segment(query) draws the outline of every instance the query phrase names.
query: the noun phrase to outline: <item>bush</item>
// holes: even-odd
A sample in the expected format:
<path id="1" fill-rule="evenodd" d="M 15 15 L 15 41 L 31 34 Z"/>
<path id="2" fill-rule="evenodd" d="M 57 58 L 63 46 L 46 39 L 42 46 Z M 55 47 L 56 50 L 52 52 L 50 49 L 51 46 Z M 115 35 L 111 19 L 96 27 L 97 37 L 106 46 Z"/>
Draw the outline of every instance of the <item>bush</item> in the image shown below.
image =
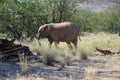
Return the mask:
<path id="1" fill-rule="evenodd" d="M 89 59 L 88 58 L 89 52 L 86 50 L 79 50 L 78 53 L 78 57 L 80 57 L 80 59 L 85 60 Z"/>
<path id="2" fill-rule="evenodd" d="M 55 64 L 57 62 L 56 58 L 57 56 L 57 52 L 53 50 L 47 49 L 45 50 L 44 50 L 42 54 L 43 58 L 43 60 L 42 60 L 44 64 L 52 66 L 54 66 L 54 62 Z"/>
<path id="3" fill-rule="evenodd" d="M 71 21 L 75 23 L 79 28 L 80 31 L 83 32 L 96 32 L 105 31 L 113 33 L 120 33 L 119 28 L 120 30 L 120 6 L 113 6 L 108 8 L 105 10 L 105 11 L 97 13 L 98 12 L 92 12 L 87 10 L 83 10 L 81 9 L 75 14 L 71 17 Z"/>

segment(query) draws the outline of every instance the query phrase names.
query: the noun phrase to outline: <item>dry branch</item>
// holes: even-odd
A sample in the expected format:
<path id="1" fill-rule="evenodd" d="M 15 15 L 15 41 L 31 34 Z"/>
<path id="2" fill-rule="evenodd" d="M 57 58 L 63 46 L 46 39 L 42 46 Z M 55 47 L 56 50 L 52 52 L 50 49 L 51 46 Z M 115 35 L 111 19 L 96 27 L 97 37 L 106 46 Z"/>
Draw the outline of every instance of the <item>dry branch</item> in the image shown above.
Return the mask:
<path id="1" fill-rule="evenodd" d="M 96 49 L 99 53 L 100 52 L 105 55 L 116 54 L 116 53 L 109 50 L 103 50 L 96 47 Z"/>

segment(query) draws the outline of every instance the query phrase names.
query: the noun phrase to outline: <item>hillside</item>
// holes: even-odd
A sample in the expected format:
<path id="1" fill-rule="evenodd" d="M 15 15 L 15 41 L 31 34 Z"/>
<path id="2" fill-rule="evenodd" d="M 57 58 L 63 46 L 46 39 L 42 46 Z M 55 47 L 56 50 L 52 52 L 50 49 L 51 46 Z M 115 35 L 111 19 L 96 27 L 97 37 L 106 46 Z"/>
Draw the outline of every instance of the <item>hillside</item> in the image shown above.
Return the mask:
<path id="1" fill-rule="evenodd" d="M 98 12 L 103 10 L 110 6 L 117 5 L 119 6 L 120 4 L 120 0 L 75 0 L 79 3 L 79 7 L 82 7 L 80 8 L 90 10 Z"/>

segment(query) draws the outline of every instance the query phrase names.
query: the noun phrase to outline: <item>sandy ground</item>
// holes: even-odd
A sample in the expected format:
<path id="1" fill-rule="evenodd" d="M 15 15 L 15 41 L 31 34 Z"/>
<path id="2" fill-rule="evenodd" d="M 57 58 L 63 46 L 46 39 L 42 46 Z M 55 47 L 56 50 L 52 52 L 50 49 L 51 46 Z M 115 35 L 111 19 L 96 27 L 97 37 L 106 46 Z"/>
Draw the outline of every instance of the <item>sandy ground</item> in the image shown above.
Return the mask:
<path id="1" fill-rule="evenodd" d="M 47 66 L 39 62 L 37 62 L 33 60 L 29 62 L 28 61 L 28 65 L 26 69 L 24 67 L 24 72 L 21 71 L 23 70 L 22 68 L 20 64 L 22 63 L 8 62 L 1 62 L 0 65 L 0 76 L 1 80 L 15 80 L 16 76 L 23 76 L 27 77 L 27 80 L 34 80 L 33 77 L 38 77 L 42 78 L 46 80 L 78 80 L 84 80 L 86 76 L 89 77 L 90 77 L 93 71 L 94 75 L 94 80 L 120 80 L 120 55 L 105 55 L 107 56 L 99 55 L 92 55 L 88 57 L 88 60 L 81 60 L 76 57 L 73 57 L 69 66 L 66 66 L 59 71 L 58 70 L 59 67 L 57 67 Z M 90 74 L 86 75 L 86 72 Z M 29 78 L 30 77 L 32 78 Z"/>

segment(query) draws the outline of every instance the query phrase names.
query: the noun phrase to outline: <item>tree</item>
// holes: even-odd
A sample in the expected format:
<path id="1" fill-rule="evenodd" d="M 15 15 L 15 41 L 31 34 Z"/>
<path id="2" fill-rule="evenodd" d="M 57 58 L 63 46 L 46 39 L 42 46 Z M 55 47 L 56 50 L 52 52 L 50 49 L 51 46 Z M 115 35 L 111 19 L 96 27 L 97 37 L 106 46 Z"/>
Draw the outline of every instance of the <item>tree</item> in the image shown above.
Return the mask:
<path id="1" fill-rule="evenodd" d="M 112 6 L 114 7 L 110 7 L 107 11 L 106 14 L 109 15 L 110 18 L 108 22 L 110 23 L 106 25 L 108 30 L 107 31 L 114 33 L 120 33 L 120 6 Z"/>
<path id="2" fill-rule="evenodd" d="M 1 25 L 0 24 L 1 32 L 5 32 L 7 34 L 12 34 L 8 36 L 18 39 L 21 39 L 30 37 L 32 39 L 35 35 L 37 32 L 37 28 L 39 27 L 38 25 L 42 24 L 46 22 L 47 22 L 47 14 L 44 13 L 44 2 L 42 2 L 39 0 L 34 1 L 32 0 L 23 0 L 25 1 L 17 0 L 11 0 L 7 1 L 7 0 L 1 3 L 3 4 L 0 4 L 1 8 L 0 9 L 0 17 L 1 17 L 0 21 Z"/>
<path id="3" fill-rule="evenodd" d="M 4 0 L 0 2 L 0 30 L 2 33 L 6 33 L 9 37 L 15 38 L 19 40 L 26 38 L 28 38 L 33 39 L 35 36 L 37 32 L 39 26 L 46 23 L 55 22 L 60 22 L 69 20 L 70 17 L 76 12 L 75 5 L 73 0 L 8 0 Z"/>
<path id="4" fill-rule="evenodd" d="M 92 30 L 89 24 L 90 18 L 90 17 L 92 14 L 92 12 L 90 11 L 85 10 L 81 9 L 79 11 L 73 15 L 72 16 L 70 20 L 71 21 L 75 23 L 78 27 L 81 33 L 82 32 L 92 31 Z"/>
<path id="5" fill-rule="evenodd" d="M 68 21 L 72 15 L 76 13 L 77 11 L 77 5 L 75 1 L 73 0 L 48 0 L 49 14 L 50 16 L 51 14 L 51 18 L 50 18 L 52 22 L 59 22 Z"/>

